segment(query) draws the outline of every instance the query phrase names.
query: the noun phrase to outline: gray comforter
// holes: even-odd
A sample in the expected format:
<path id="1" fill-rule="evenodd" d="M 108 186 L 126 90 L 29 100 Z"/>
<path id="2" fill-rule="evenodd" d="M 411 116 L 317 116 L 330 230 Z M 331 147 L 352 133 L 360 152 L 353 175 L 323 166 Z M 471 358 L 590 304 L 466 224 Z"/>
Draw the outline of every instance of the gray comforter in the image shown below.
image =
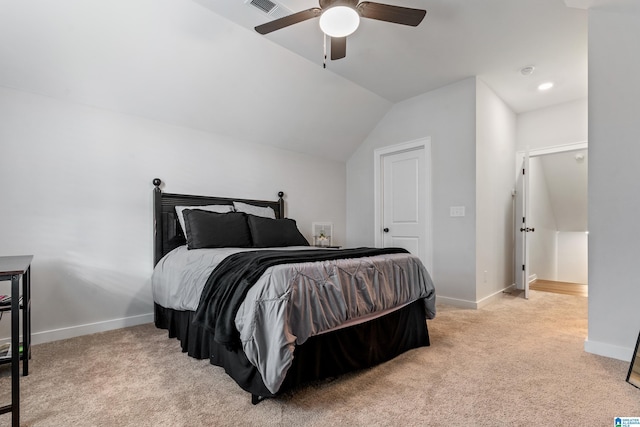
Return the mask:
<path id="1" fill-rule="evenodd" d="M 304 343 L 309 337 L 363 322 L 388 313 L 419 299 L 424 301 L 427 319 L 435 317 L 435 290 L 429 274 L 418 258 L 410 254 L 391 254 L 363 258 L 278 265 L 269 268 L 249 291 L 235 318 L 244 351 L 248 359 L 259 371 L 267 388 L 273 393 L 277 392 L 292 362 L 295 345 Z M 191 250 L 181 247 L 170 253 L 158 263 L 152 277 L 154 301 L 166 308 L 195 311 L 204 285 L 214 266 L 227 256 L 242 250 L 235 248 Z M 302 249 L 296 247 L 283 249 Z"/>

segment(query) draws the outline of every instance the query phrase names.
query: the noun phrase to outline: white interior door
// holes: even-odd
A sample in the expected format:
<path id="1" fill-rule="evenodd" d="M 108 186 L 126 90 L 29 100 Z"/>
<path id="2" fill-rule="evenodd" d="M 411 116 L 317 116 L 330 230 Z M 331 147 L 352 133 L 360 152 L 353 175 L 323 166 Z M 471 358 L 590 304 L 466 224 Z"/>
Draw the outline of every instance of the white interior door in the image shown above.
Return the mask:
<path id="1" fill-rule="evenodd" d="M 384 155 L 382 165 L 382 216 L 381 226 L 383 247 L 401 247 L 418 256 L 421 260 L 426 261 L 427 217 L 427 182 L 425 178 L 427 172 L 426 167 L 426 151 L 424 146 L 416 149 Z"/>
<path id="2" fill-rule="evenodd" d="M 521 166 L 519 170 L 516 184 L 515 207 L 515 242 L 516 246 L 515 255 L 515 280 L 516 288 L 524 291 L 525 298 L 528 299 L 529 295 L 529 268 L 528 257 L 527 234 L 529 230 L 527 226 L 528 210 L 528 203 L 529 177 L 528 173 L 529 167 L 529 156 L 527 152 L 524 157 Z"/>

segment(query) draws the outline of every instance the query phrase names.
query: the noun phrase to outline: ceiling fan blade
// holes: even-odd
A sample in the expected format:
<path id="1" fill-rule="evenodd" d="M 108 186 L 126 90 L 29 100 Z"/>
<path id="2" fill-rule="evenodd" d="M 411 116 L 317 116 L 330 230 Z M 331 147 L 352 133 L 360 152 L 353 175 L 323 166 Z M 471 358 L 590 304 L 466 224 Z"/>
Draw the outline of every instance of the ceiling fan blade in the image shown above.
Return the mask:
<path id="1" fill-rule="evenodd" d="M 264 35 L 269 33 L 303 21 L 320 16 L 321 12 L 321 8 L 312 8 L 307 10 L 306 10 L 289 15 L 266 23 L 255 27 L 256 31 L 261 34 Z"/>
<path id="2" fill-rule="evenodd" d="M 362 17 L 377 20 L 412 26 L 416 26 L 420 24 L 426 15 L 426 10 L 409 8 L 365 1 L 358 4 L 357 9 L 359 13 Z"/>
<path id="3" fill-rule="evenodd" d="M 331 37 L 331 60 L 335 60 L 343 58 L 346 56 L 346 37 Z"/>

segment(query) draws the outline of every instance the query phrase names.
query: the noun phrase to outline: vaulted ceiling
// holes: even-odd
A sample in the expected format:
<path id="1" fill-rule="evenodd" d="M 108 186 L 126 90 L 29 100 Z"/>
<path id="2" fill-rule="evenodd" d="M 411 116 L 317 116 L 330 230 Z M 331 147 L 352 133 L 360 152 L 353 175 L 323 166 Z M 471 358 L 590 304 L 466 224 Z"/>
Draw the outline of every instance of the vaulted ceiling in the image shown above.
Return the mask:
<path id="1" fill-rule="evenodd" d="M 266 40 L 258 34 L 236 24 L 190 0 L 0 0 L 0 85 L 59 99 L 196 129 L 244 142 L 263 144 L 343 161 L 352 153 L 391 106 L 389 101 L 356 84 Z"/>
<path id="2" fill-rule="evenodd" d="M 565 0 L 543 0 L 383 0 L 387 3 L 427 9 L 427 18 L 416 28 L 368 20 L 347 41 L 347 58 L 322 66 L 322 35 L 315 21 L 304 22 L 263 37 L 252 28 L 273 18 L 239 0 L 0 0 L 0 86 L 193 128 L 245 142 L 263 144 L 344 161 L 366 137 L 394 103 L 468 77 L 479 76 L 518 113 L 587 96 L 587 14 L 584 8 L 637 3 L 632 0 Z M 317 5 L 316 0 L 280 0 L 285 8 L 296 11 Z M 551 79 L 557 84 L 552 91 L 541 93 L 536 90 L 538 82 Z M 523 76 L 519 70 L 528 64 L 537 67 L 531 76 Z"/>
<path id="3" fill-rule="evenodd" d="M 345 59 L 328 62 L 327 68 L 394 103 L 471 76 L 479 76 L 517 113 L 585 97 L 587 88 L 587 15 L 585 10 L 567 7 L 563 0 L 380 0 L 384 3 L 427 10 L 427 16 L 417 28 L 362 18 L 360 26 L 354 34 L 347 37 L 347 55 Z M 305 58 L 321 67 L 323 62 L 323 36 L 316 18 L 265 35 L 266 39 Z M 220 14 L 250 30 L 255 26 L 275 19 L 244 1 L 194 0 L 210 10 Z M 318 0 L 270 0 L 286 11 L 296 12 L 318 6 Z M 544 81 L 554 81 L 554 90 L 541 94 L 536 88 Z M 535 66 L 534 74 L 524 77 L 519 70 L 528 65 Z"/>
<path id="4" fill-rule="evenodd" d="M 539 157 L 541 164 L 541 170 L 544 175 L 552 209 L 556 222 L 557 230 L 567 232 L 583 232 L 588 230 L 587 212 L 588 208 L 588 193 L 587 189 L 588 173 L 588 151 L 584 150 L 550 154 Z"/>

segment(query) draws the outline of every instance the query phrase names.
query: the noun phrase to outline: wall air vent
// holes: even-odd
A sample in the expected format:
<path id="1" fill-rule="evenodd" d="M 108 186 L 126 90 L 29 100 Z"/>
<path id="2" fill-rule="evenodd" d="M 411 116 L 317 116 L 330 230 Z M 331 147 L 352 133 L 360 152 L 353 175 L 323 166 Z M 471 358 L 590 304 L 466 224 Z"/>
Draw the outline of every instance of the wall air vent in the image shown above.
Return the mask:
<path id="1" fill-rule="evenodd" d="M 253 6 L 272 17 L 277 19 L 292 14 L 293 12 L 287 8 L 270 0 L 246 0 L 245 3 Z"/>

